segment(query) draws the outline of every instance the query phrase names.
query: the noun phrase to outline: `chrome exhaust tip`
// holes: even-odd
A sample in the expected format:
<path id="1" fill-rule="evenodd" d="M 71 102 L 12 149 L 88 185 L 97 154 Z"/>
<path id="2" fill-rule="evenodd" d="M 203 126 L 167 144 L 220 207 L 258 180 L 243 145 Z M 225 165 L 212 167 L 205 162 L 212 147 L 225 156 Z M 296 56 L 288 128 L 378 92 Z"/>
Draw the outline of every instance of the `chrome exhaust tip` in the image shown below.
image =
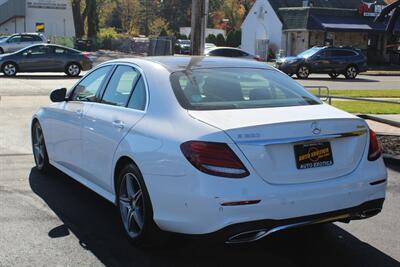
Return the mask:
<path id="1" fill-rule="evenodd" d="M 270 233 L 266 230 L 255 230 L 253 231 L 249 231 L 237 234 L 229 238 L 225 243 L 230 244 L 247 243 L 256 241 L 261 239 Z"/>
<path id="2" fill-rule="evenodd" d="M 373 208 L 375 209 L 370 209 L 362 211 L 359 215 L 359 218 L 362 219 L 368 218 L 376 215 L 381 212 L 381 209 L 377 208 Z"/>

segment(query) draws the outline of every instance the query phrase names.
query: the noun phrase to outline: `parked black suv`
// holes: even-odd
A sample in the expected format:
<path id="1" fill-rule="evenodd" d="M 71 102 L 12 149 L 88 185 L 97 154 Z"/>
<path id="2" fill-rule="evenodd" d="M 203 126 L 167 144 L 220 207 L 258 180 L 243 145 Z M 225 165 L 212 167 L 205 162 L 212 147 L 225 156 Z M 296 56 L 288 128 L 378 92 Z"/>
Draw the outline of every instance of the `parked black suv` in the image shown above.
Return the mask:
<path id="1" fill-rule="evenodd" d="M 348 79 L 355 79 L 358 74 L 367 70 L 367 64 L 365 55 L 358 49 L 350 47 L 313 47 L 301 53 L 295 57 L 278 58 L 276 62 L 276 67 L 291 76 L 296 74 L 299 79 L 306 79 L 312 73 L 320 73 L 329 74 L 330 78 L 335 78 L 342 74 Z"/>

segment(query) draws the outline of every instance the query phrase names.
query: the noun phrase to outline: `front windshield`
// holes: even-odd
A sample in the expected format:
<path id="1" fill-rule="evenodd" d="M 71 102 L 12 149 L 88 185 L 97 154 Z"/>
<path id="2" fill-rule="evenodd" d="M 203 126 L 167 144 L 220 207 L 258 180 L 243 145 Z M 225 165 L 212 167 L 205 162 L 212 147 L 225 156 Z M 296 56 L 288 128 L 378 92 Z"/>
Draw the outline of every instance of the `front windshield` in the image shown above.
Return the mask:
<path id="1" fill-rule="evenodd" d="M 274 70 L 247 68 L 212 68 L 208 69 L 203 69 L 180 71 L 171 74 L 171 83 L 178 101 L 185 109 L 194 110 L 242 109 L 296 106 L 312 105 L 321 104 L 320 100 L 306 91 L 303 87 L 286 75 Z"/>
<path id="2" fill-rule="evenodd" d="M 307 58 L 314 55 L 315 54 L 323 48 L 316 47 L 312 47 L 314 48 L 311 48 L 299 54 L 298 57 Z"/>

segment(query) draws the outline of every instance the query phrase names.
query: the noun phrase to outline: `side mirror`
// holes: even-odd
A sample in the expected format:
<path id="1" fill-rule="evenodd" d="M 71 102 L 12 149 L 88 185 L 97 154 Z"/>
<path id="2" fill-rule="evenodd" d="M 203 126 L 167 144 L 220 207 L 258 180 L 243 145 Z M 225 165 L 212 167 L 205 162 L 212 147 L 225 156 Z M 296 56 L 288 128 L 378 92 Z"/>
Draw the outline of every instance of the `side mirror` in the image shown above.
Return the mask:
<path id="1" fill-rule="evenodd" d="M 53 102 L 62 102 L 66 100 L 66 96 L 67 90 L 66 88 L 62 88 L 60 89 L 56 89 L 51 92 L 50 96 L 50 100 Z"/>

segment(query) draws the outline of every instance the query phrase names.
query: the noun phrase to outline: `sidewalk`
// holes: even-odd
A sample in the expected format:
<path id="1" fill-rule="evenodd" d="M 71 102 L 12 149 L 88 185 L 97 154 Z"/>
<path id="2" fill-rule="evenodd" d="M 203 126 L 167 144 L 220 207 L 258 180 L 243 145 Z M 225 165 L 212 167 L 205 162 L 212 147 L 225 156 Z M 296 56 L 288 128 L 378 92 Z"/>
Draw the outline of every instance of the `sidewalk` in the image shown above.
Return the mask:
<path id="1" fill-rule="evenodd" d="M 391 126 L 397 128 L 400 133 L 400 116 L 399 114 L 395 115 L 378 115 L 372 114 L 364 115 L 359 115 L 359 116 L 367 120 L 372 120 L 376 122 L 379 122 L 384 124 L 388 124 L 388 126 Z"/>

